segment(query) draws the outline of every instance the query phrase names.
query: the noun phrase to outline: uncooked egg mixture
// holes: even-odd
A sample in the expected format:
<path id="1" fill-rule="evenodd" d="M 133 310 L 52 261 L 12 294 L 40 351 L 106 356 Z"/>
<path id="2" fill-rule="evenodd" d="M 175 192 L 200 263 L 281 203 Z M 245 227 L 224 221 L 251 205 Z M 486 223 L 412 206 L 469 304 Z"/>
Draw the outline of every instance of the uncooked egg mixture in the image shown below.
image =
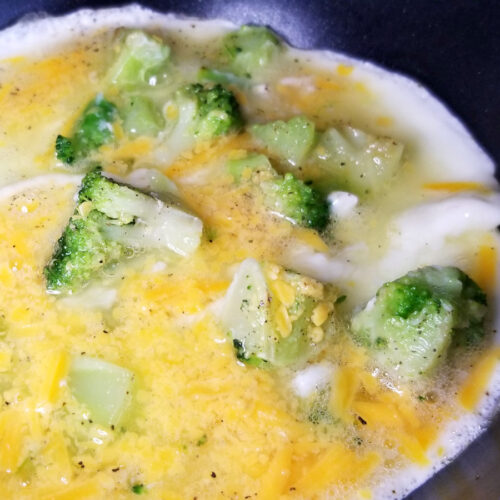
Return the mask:
<path id="1" fill-rule="evenodd" d="M 178 18 L 135 6 L 24 21 L 0 33 L 0 494 L 3 499 L 226 499 L 400 499 L 461 451 L 486 425 L 498 403 L 500 349 L 496 346 L 500 201 L 493 165 L 457 120 L 422 87 L 403 77 L 335 53 L 293 49 L 267 28 Z"/>

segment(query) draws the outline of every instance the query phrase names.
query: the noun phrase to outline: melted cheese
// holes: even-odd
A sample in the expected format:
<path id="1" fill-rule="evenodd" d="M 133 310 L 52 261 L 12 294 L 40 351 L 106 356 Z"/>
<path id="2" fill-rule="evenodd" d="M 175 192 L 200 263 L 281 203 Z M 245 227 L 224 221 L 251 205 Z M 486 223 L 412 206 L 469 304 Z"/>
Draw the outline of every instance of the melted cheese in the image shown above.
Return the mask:
<path id="1" fill-rule="evenodd" d="M 109 61 L 110 30 L 87 27 L 91 14 L 79 13 L 68 20 L 82 29 L 64 49 L 57 45 L 68 36 L 57 20 L 39 21 L 51 39 L 35 47 L 32 28 L 4 32 L 0 65 L 4 75 L 0 92 L 2 142 L 0 146 L 0 395 L 0 484 L 5 498 L 75 499 L 130 498 L 133 485 L 142 485 L 153 498 L 217 498 L 255 496 L 266 499 L 324 497 L 385 498 L 393 476 L 409 476 L 396 492 L 400 496 L 430 472 L 430 465 L 449 458 L 439 435 L 459 405 L 443 391 L 432 398 L 426 385 L 398 386 L 373 369 L 366 352 L 354 344 L 338 322 L 334 341 L 321 352 L 321 387 L 332 384 L 327 406 L 343 423 L 325 428 L 298 417 L 296 396 L 286 391 L 294 370 L 278 374 L 245 366 L 235 360 L 233 347 L 210 311 L 230 285 L 234 265 L 249 257 L 285 264 L 284 260 L 342 288 L 348 296 L 345 305 L 352 310 L 393 274 L 438 257 L 466 268 L 488 293 L 492 304 L 497 297 L 498 243 L 492 232 L 498 221 L 498 199 L 489 195 L 495 188 L 491 164 L 454 120 L 430 100 L 411 119 L 398 113 L 401 101 L 417 109 L 423 97 L 407 82 L 355 61 L 315 52 L 312 63 L 301 51 L 292 51 L 299 63 L 292 72 L 278 67 L 272 87 L 257 98 L 253 93 L 237 94 L 248 115 L 261 120 L 287 117 L 300 112 L 314 117 L 320 127 L 341 120 L 408 140 L 417 152 L 406 164 L 400 186 L 374 205 L 343 218 L 334 229 L 335 245 L 329 247 L 317 233 L 269 216 L 258 197 L 245 186 L 236 186 L 218 168 L 228 159 L 241 158 L 252 143 L 247 133 L 200 144 L 168 165 L 155 161 L 153 141 L 142 137 L 131 141 L 117 128 L 118 145 L 101 148 L 108 172 L 121 176 L 152 163 L 178 184 L 180 195 L 203 220 L 210 235 L 191 259 L 174 263 L 151 254 L 112 271 L 118 284 L 102 308 L 83 296 L 61 301 L 45 292 L 42 270 L 73 208 L 74 191 L 81 177 L 61 174 L 52 147 L 56 133 L 68 133 L 88 100 L 99 90 L 99 81 Z M 67 372 L 71 359 L 84 353 L 124 367 L 134 372 L 133 407 L 117 429 L 93 423 L 91 413 L 70 394 Z M 206 46 L 230 24 L 172 20 L 134 7 L 102 14 L 97 24 L 103 28 L 134 26 L 165 27 L 169 39 L 186 42 L 185 51 Z M 450 372 L 461 406 L 471 412 L 478 407 L 499 359 L 497 349 L 483 352 L 471 372 Z M 280 305 L 280 331 L 283 338 L 291 333 L 287 307 L 294 301 L 294 290 L 277 276 L 269 284 Z M 460 143 L 458 169 L 437 147 L 453 140 Z M 315 327 L 321 330 L 331 304 L 321 303 L 313 315 Z M 24 33 L 25 43 L 11 52 L 13 33 Z M 307 380 L 301 394 L 308 396 L 315 391 Z M 263 114 L 252 115 L 255 103 L 263 104 Z M 476 195 L 458 198 L 445 198 L 466 191 Z M 439 176 L 430 165 L 442 165 Z"/>

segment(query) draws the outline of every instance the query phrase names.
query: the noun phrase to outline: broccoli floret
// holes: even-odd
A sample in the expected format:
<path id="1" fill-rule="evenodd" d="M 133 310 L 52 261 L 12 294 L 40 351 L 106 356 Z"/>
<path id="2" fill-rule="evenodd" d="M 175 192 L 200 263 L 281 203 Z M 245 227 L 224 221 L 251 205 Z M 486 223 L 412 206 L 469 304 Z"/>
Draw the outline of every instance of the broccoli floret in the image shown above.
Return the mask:
<path id="1" fill-rule="evenodd" d="M 360 196 L 375 195 L 387 187 L 388 183 L 395 178 L 402 164 L 404 149 L 402 144 L 388 137 L 375 137 L 361 130 L 347 126 L 336 128 L 331 128 L 322 133 L 317 145 L 311 153 L 308 160 L 313 166 L 315 171 L 314 180 L 316 185 L 326 192 L 337 190 L 344 190 L 352 192 Z"/>
<path id="2" fill-rule="evenodd" d="M 70 220 L 58 242 L 50 264 L 45 269 L 45 273 L 48 290 L 53 292 L 78 288 L 89 281 L 104 265 L 110 265 L 117 262 L 122 257 L 123 249 L 119 243 L 107 241 L 102 232 L 101 227 L 106 218 L 104 215 L 93 209 L 85 218 L 76 213 Z"/>
<path id="3" fill-rule="evenodd" d="M 262 192 L 266 206 L 274 214 L 284 218 L 295 224 L 321 231 L 326 226 L 329 220 L 329 214 L 328 203 L 320 193 L 297 178 L 292 173 L 287 173 L 283 176 L 279 175 L 274 169 L 266 156 L 258 154 L 250 154 L 243 158 L 232 159 L 227 162 L 226 167 L 236 183 L 248 181 L 254 184 Z"/>
<path id="4" fill-rule="evenodd" d="M 101 96 L 103 95 L 99 95 L 89 103 L 82 114 L 74 129 L 73 135 L 70 139 L 58 134 L 55 147 L 57 158 L 67 164 L 71 164 L 76 160 L 82 159 L 101 146 L 114 140 L 114 135 L 112 123 L 117 118 L 117 110 L 115 105 Z"/>
<path id="5" fill-rule="evenodd" d="M 238 103 L 232 92 L 226 89 L 222 85 L 206 86 L 196 83 L 185 86 L 177 91 L 174 99 L 168 106 L 177 111 L 177 120 L 162 146 L 158 150 L 158 159 L 165 164 L 169 164 L 181 153 L 191 149 L 196 145 L 197 141 L 210 140 L 222 135 L 238 131 L 242 124 L 242 119 Z"/>
<path id="6" fill-rule="evenodd" d="M 238 103 L 233 93 L 219 84 L 211 87 L 206 87 L 200 84 L 196 83 L 184 88 L 181 93 L 184 98 L 191 99 L 195 101 L 196 112 L 193 130 L 194 135 L 203 139 L 207 139 L 226 134 L 239 129 L 242 124 L 242 118 L 240 112 Z"/>
<path id="7" fill-rule="evenodd" d="M 361 343 L 369 348 L 375 361 L 381 368 L 404 377 L 409 377 L 427 373 L 443 359 L 449 346 L 453 343 L 467 346 L 474 345 L 484 337 L 484 319 L 486 312 L 486 297 L 479 287 L 464 273 L 455 267 L 426 267 L 409 273 L 400 279 L 387 283 L 380 288 L 375 296 L 364 309 L 353 317 L 351 325 L 354 336 Z"/>
<path id="8" fill-rule="evenodd" d="M 143 215 L 147 216 L 147 210 L 155 203 L 154 199 L 136 190 L 124 185 L 118 183 L 102 175 L 102 167 L 96 167 L 84 177 L 78 196 L 78 201 L 81 205 L 86 202 L 90 203 L 91 207 L 115 222 L 120 225 L 125 225 L 134 222 L 135 218 Z"/>
<path id="9" fill-rule="evenodd" d="M 328 328 L 330 315 L 333 307 L 329 301 L 329 294 L 320 283 L 292 272 L 280 271 L 277 278 L 268 280 L 261 265 L 253 259 L 247 259 L 241 263 L 226 294 L 220 317 L 222 323 L 231 336 L 237 359 L 249 365 L 263 367 L 292 365 L 304 361 L 322 339 L 316 337 L 312 334 L 314 327 L 311 317 L 317 305 L 322 301 L 332 307 L 325 306 L 325 316 L 322 320 L 320 329 Z"/>
<path id="10" fill-rule="evenodd" d="M 244 25 L 237 30 L 228 34 L 224 37 L 223 42 L 229 67 L 231 71 L 240 76 L 244 76 L 251 78 L 260 75 L 263 70 L 267 68 L 281 48 L 281 44 L 278 38 L 267 28 L 260 26 L 252 26 Z"/>
<path id="11" fill-rule="evenodd" d="M 202 223 L 198 218 L 185 212 L 177 207 L 167 205 L 161 201 L 130 187 L 118 183 L 102 175 L 102 168 L 96 167 L 84 177 L 78 196 L 78 205 L 56 246 L 52 259 L 45 269 L 48 290 L 52 292 L 75 291 L 84 286 L 103 269 L 117 262 L 123 257 L 140 250 L 147 250 L 155 248 L 165 250 L 184 256 L 192 254 L 201 242 Z"/>
<path id="12" fill-rule="evenodd" d="M 170 49 L 162 40 L 157 37 L 149 35 L 141 31 L 134 31 L 127 34 L 124 39 L 121 50 L 118 57 L 110 69 L 108 79 L 118 87 L 127 88 L 141 86 L 153 86 L 157 84 L 163 70 L 164 70 L 170 54 Z"/>
<path id="13" fill-rule="evenodd" d="M 291 173 L 287 173 L 282 177 L 280 176 L 262 183 L 261 187 L 265 196 L 265 201 L 271 211 L 299 225 L 320 230 L 324 229 L 328 222 L 329 218 L 329 212 L 328 205 L 325 199 L 314 189 L 295 177 Z"/>
<path id="14" fill-rule="evenodd" d="M 264 145 L 271 155 L 288 162 L 293 166 L 301 165 L 314 144 L 316 137 L 315 124 L 303 116 L 296 116 L 287 122 L 281 121 L 275 121 L 270 123 L 250 126 L 250 132 L 260 143 Z"/>

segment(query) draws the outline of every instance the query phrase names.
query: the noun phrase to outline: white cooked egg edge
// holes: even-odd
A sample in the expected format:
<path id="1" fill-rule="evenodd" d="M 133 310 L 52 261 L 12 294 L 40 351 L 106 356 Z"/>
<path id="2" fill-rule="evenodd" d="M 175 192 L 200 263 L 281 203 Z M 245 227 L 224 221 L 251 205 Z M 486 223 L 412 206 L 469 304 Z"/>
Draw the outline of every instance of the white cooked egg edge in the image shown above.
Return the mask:
<path id="1" fill-rule="evenodd" d="M 397 73 L 389 72 L 371 63 L 358 60 L 330 51 L 307 51 L 292 49 L 300 57 L 306 57 L 319 66 L 332 70 L 335 64 L 343 63 L 354 67 L 353 76 L 372 90 L 388 113 L 395 118 L 395 123 L 387 132 L 404 141 L 406 137 L 416 138 L 416 148 L 426 157 L 433 160 L 433 176 L 436 180 L 481 182 L 492 187 L 499 186 L 494 176 L 494 163 L 475 142 L 462 123 L 439 101 L 423 87 L 414 81 Z M 121 27 L 181 29 L 188 31 L 192 37 L 210 37 L 218 33 L 234 29 L 235 23 L 219 20 L 202 21 L 198 19 L 158 13 L 136 5 L 126 7 L 105 9 L 98 11 L 87 9 L 78 11 L 59 18 L 31 16 L 17 24 L 0 32 L 0 59 L 23 55 L 38 57 L 55 48 L 64 41 L 79 37 L 97 29 L 111 29 Z M 457 420 L 448 424 L 433 449 L 441 445 L 446 446 L 445 457 L 433 457 L 435 462 L 431 467 L 423 468 L 412 465 L 387 476 L 382 484 L 374 489 L 375 498 L 400 498 L 417 487 L 451 460 L 485 429 L 489 419 L 499 407 L 500 393 L 500 368 L 498 366 L 489 386 L 491 396 L 483 399 L 476 413 L 466 414 Z M 14 195 L 18 188 L 13 185 L 2 188 L 0 192 L 8 196 L 9 187 Z M 63 22 L 69 29 L 60 29 Z M 401 481 L 398 477 L 405 476 L 405 482 Z M 54 182 L 58 183 L 60 178 L 54 177 Z M 42 36 L 45 43 L 39 43 Z"/>

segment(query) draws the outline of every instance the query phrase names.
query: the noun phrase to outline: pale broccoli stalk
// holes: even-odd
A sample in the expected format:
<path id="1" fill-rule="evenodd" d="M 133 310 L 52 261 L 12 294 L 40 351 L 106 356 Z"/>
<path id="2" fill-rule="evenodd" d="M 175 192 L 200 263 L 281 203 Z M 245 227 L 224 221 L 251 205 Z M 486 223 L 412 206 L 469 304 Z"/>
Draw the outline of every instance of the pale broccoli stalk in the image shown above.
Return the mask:
<path id="1" fill-rule="evenodd" d="M 61 135 L 57 136 L 55 147 L 56 157 L 63 162 L 67 164 L 73 164 L 75 161 L 83 159 L 103 145 L 110 142 L 114 139 L 113 123 L 117 117 L 117 110 L 115 105 L 109 101 L 105 99 L 100 94 L 88 104 L 84 110 L 73 131 L 72 137 L 68 138 Z"/>
<path id="2" fill-rule="evenodd" d="M 247 364 L 255 366 L 278 366 L 293 365 L 303 362 L 314 352 L 315 346 L 323 341 L 333 307 L 328 293 L 321 284 L 312 279 L 282 270 L 272 278 L 267 278 L 261 265 L 253 259 L 247 259 L 241 263 L 226 294 L 220 316 L 221 323 L 231 337 L 237 358 Z M 318 311 L 314 312 L 319 304 L 322 314 L 318 317 Z"/>
<path id="3" fill-rule="evenodd" d="M 166 163 L 173 161 L 179 154 L 192 148 L 198 141 L 209 140 L 238 131 L 242 124 L 242 118 L 237 100 L 231 91 L 218 84 L 213 86 L 204 86 L 200 84 L 190 84 L 177 91 L 174 100 L 171 104 L 177 111 L 177 120 L 173 128 L 167 137 L 160 155 L 162 161 Z"/>
<path id="4" fill-rule="evenodd" d="M 123 41 L 120 53 L 108 72 L 108 80 L 113 84 L 122 89 L 128 89 L 132 88 L 157 85 L 161 77 L 169 58 L 170 53 L 170 49 L 162 40 L 157 37 L 149 35 L 141 31 L 132 31 L 126 35 Z"/>
<path id="5" fill-rule="evenodd" d="M 363 196 L 379 193 L 397 175 L 402 162 L 404 146 L 390 138 L 375 137 L 360 130 L 347 126 L 329 129 L 322 133 L 316 133 L 314 123 L 303 116 L 297 116 L 286 122 L 280 121 L 250 126 L 249 130 L 259 145 L 265 147 L 266 151 L 274 158 L 293 168 L 293 172 L 303 178 L 314 181 L 314 186 L 326 193 L 335 190 L 346 190 Z M 300 170 L 296 167 L 306 167 Z"/>
<path id="6" fill-rule="evenodd" d="M 251 181 L 258 183 L 262 178 L 269 179 L 279 176 L 272 166 L 269 160 L 265 155 L 250 153 L 242 158 L 238 158 L 227 160 L 226 167 L 229 173 L 237 184 L 247 181 Z"/>
<path id="7" fill-rule="evenodd" d="M 159 132 L 165 127 L 165 121 L 161 113 L 151 99 L 145 96 L 139 95 L 134 95 L 126 97 L 124 104 L 120 109 L 123 120 L 123 128 L 131 137 L 142 136 L 157 136 Z"/>
<path id="8" fill-rule="evenodd" d="M 445 358 L 447 349 L 453 342 L 463 345 L 474 345 L 483 338 L 485 333 L 483 324 L 486 311 L 486 297 L 478 285 L 459 269 L 452 267 L 426 267 L 409 273 L 400 279 L 387 283 L 380 288 L 375 296 L 362 311 L 353 316 L 351 324 L 353 334 L 356 340 L 368 348 L 376 365 L 390 373 L 404 377 L 412 377 L 428 373 Z"/>
<path id="9" fill-rule="evenodd" d="M 161 40 L 140 31 L 132 31 L 122 38 L 121 51 L 109 71 L 104 83 L 105 87 L 114 86 L 120 92 L 117 100 L 125 131 L 132 137 L 142 135 L 155 136 L 165 127 L 165 120 L 153 100 L 143 94 L 149 88 L 156 86 L 164 75 L 171 50 Z M 117 106 L 99 95 L 87 105 L 76 125 L 71 137 L 57 136 L 55 147 L 57 158 L 67 164 L 72 164 L 76 161 L 84 159 L 103 145 L 112 142 L 115 138 L 113 123 L 118 117 Z M 137 95 L 136 91 L 143 92 Z"/>
<path id="10" fill-rule="evenodd" d="M 244 158 L 227 161 L 227 169 L 237 183 L 246 180 L 256 185 L 263 195 L 265 205 L 273 214 L 286 219 L 295 224 L 320 231 L 325 228 L 329 220 L 329 211 L 327 201 L 320 193 L 297 178 L 291 173 L 287 173 L 283 176 L 279 175 L 274 169 L 267 158 L 263 155 L 251 154 Z"/>
<path id="11" fill-rule="evenodd" d="M 264 27 L 260 26 L 252 26 L 244 25 L 237 30 L 230 33 L 223 38 L 223 42 L 228 69 L 238 76 L 243 76 L 249 78 L 260 77 L 263 73 L 270 65 L 275 57 L 281 50 L 281 44 L 278 38 L 271 31 Z"/>
<path id="12" fill-rule="evenodd" d="M 79 356 L 74 359 L 69 369 L 69 387 L 74 397 L 90 411 L 90 415 L 93 420 L 100 424 L 114 427 L 120 424 L 124 419 L 130 406 L 132 398 L 132 390 L 134 377 L 133 373 L 124 368 L 105 361 L 87 356 Z"/>
<path id="13" fill-rule="evenodd" d="M 213 68 L 201 67 L 198 73 L 198 80 L 205 82 L 211 82 L 221 84 L 226 86 L 231 85 L 242 88 L 246 88 L 249 87 L 250 83 L 248 79 L 243 77 L 239 77 L 232 73 L 218 70 Z"/>
<path id="14" fill-rule="evenodd" d="M 405 147 L 400 143 L 390 138 L 382 137 L 375 137 L 361 130 L 347 126 L 336 128 L 330 128 L 321 135 L 317 145 L 311 153 L 308 160 L 320 172 L 314 176 L 315 185 L 324 192 L 339 190 L 349 191 L 361 196 L 375 195 L 381 192 L 395 178 L 401 167 Z"/>
<path id="15" fill-rule="evenodd" d="M 78 205 L 56 246 L 52 259 L 45 269 L 47 288 L 50 292 L 56 293 L 76 291 L 84 286 L 101 271 L 136 251 L 158 249 L 171 252 L 183 256 L 190 256 L 199 245 L 202 231 L 202 223 L 198 218 L 174 206 L 170 206 L 163 202 L 128 186 L 123 185 L 103 176 L 101 168 L 97 167 L 85 176 L 78 196 Z"/>
<path id="16" fill-rule="evenodd" d="M 117 58 L 109 70 L 105 82 L 106 84 L 116 87 L 120 92 L 119 104 L 124 130 L 132 137 L 143 135 L 148 136 L 156 136 L 164 127 L 165 121 L 160 110 L 154 100 L 145 95 L 161 83 L 170 72 L 169 64 L 170 48 L 158 37 L 149 35 L 141 31 L 131 31 L 120 37 L 120 44 L 121 48 Z"/>
<path id="17" fill-rule="evenodd" d="M 141 168 L 135 170 L 125 178 L 125 183 L 144 192 L 153 193 L 155 197 L 159 198 L 165 201 L 181 206 L 182 204 L 180 193 L 178 188 L 175 183 L 166 176 L 156 169 L 152 168 Z"/>
<path id="18" fill-rule="evenodd" d="M 157 37 L 149 35 L 141 31 L 133 31 L 121 37 L 121 49 L 118 56 L 108 72 L 107 83 L 115 86 L 121 93 L 123 104 L 120 108 L 124 129 L 132 137 L 140 135 L 155 136 L 162 130 L 165 124 L 164 118 L 153 100 L 143 93 L 160 84 L 168 72 L 170 49 L 162 40 Z"/>
<path id="19" fill-rule="evenodd" d="M 265 124 L 258 124 L 250 127 L 250 133 L 257 139 L 258 143 L 264 146 L 271 156 L 281 160 L 285 161 L 294 167 L 301 166 L 314 145 L 316 139 L 315 124 L 303 116 L 297 116 L 287 121 L 276 121 Z"/>

